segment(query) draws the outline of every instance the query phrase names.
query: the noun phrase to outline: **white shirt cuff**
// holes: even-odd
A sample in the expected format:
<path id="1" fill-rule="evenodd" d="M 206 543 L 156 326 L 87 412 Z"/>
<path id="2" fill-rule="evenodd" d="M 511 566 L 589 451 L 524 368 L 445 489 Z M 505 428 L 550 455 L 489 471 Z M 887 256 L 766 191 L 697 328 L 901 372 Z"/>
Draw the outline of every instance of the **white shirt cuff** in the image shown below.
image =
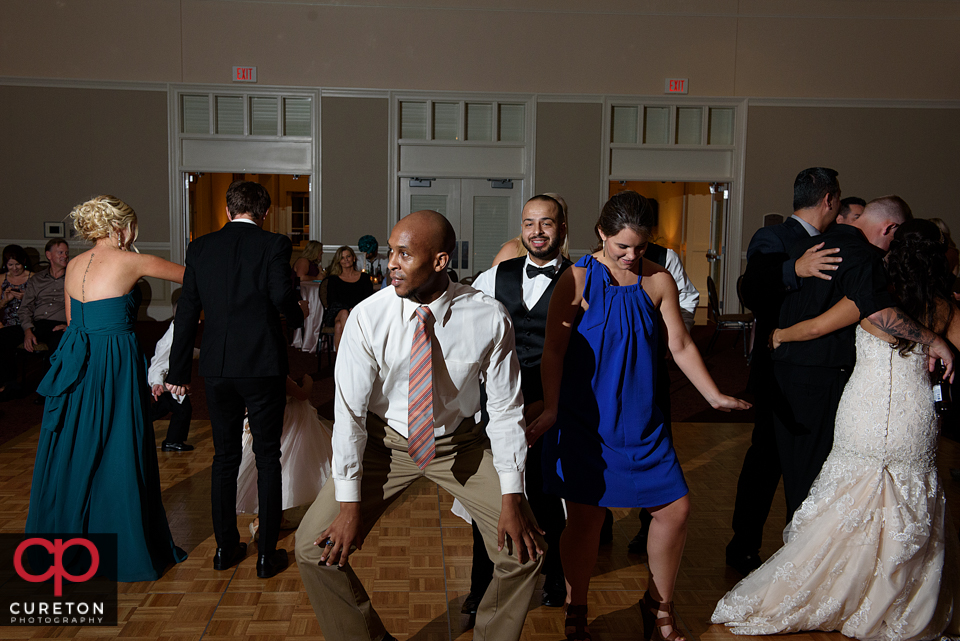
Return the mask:
<path id="1" fill-rule="evenodd" d="M 360 492 L 361 484 L 360 480 L 334 479 L 335 489 L 335 497 L 338 502 L 360 502 Z"/>
<path id="2" fill-rule="evenodd" d="M 501 487 L 501 494 L 522 494 L 524 491 L 524 474 L 520 471 L 510 471 L 508 472 L 499 472 L 500 483 Z"/>

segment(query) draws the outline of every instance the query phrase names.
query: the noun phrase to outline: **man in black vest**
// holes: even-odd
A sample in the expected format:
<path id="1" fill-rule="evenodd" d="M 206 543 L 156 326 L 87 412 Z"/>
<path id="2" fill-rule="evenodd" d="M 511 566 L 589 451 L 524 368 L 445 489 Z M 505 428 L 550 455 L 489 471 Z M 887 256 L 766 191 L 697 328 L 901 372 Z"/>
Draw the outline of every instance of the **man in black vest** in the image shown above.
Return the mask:
<path id="1" fill-rule="evenodd" d="M 204 377 L 214 445 L 211 490 L 213 524 L 217 547 L 213 562 L 214 570 L 226 570 L 244 558 L 247 546 L 241 542 L 236 517 L 237 478 L 242 454 L 241 440 L 244 412 L 248 412 L 258 471 L 259 531 L 257 577 L 269 579 L 287 566 L 286 550 L 276 550 L 281 521 L 282 497 L 280 451 L 288 360 L 280 313 L 285 316 L 288 328 L 300 328 L 309 310 L 293 290 L 290 274 L 291 242 L 288 237 L 261 229 L 271 203 L 269 193 L 258 183 L 237 181 L 229 186 L 226 196 L 228 222 L 221 230 L 196 238 L 188 247 L 182 293 L 179 300 L 166 384 L 173 394 L 185 394 L 189 387 L 196 331 L 202 311 L 206 318 L 200 354 L 200 375 Z"/>
<path id="2" fill-rule="evenodd" d="M 558 201 L 546 195 L 537 195 L 526 202 L 522 214 L 521 242 L 527 251 L 527 256 L 505 261 L 478 276 L 472 287 L 500 301 L 511 316 L 516 336 L 516 349 L 521 368 L 521 385 L 525 406 L 525 418 L 528 425 L 543 411 L 543 394 L 540 373 L 540 364 L 544 343 L 549 302 L 558 276 L 573 263 L 562 256 L 560 250 L 566 235 L 566 224 L 563 209 Z M 551 607 L 562 607 L 566 597 L 566 589 L 559 553 L 559 539 L 566 522 L 560 498 L 543 492 L 541 461 L 542 441 L 538 441 L 528 450 L 525 480 L 525 487 L 528 499 L 549 547 L 543 565 L 545 579 L 542 604 Z M 470 592 L 462 608 L 463 613 L 474 614 L 492 576 L 493 565 L 487 556 L 482 539 L 474 524 L 474 557 Z"/>

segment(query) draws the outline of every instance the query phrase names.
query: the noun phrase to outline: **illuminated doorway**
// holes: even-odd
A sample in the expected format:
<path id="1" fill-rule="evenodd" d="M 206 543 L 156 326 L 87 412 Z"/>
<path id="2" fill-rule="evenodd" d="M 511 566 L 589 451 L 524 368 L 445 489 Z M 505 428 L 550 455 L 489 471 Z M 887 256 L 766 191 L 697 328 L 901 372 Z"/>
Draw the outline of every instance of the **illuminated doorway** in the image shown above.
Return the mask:
<path id="1" fill-rule="evenodd" d="M 188 241 L 219 229 L 227 222 L 225 194 L 230 184 L 238 180 L 248 180 L 263 185 L 270 195 L 272 203 L 270 212 L 264 222 L 263 228 L 269 231 L 286 235 L 291 238 L 295 258 L 310 239 L 310 176 L 303 175 L 200 172 L 188 172 L 183 174 L 184 178 L 185 227 Z"/>
<path id="2" fill-rule="evenodd" d="M 657 224 L 654 228 L 651 241 L 674 251 L 678 254 L 690 279 L 700 294 L 700 306 L 705 307 L 708 299 L 707 276 L 711 276 L 721 292 L 720 297 L 722 306 L 726 247 L 724 246 L 725 230 L 729 215 L 729 183 L 668 181 L 609 181 L 609 197 L 624 190 L 632 190 L 657 201 L 659 207 Z"/>

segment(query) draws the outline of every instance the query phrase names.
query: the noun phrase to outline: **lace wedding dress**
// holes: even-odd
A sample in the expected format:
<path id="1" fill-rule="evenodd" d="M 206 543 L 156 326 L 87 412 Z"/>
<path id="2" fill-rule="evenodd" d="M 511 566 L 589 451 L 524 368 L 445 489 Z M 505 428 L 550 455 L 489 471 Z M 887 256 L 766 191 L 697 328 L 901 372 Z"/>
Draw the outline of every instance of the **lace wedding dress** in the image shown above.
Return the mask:
<path id="1" fill-rule="evenodd" d="M 945 501 L 936 468 L 936 456 L 939 433 L 925 355 L 916 352 L 903 357 L 887 343 L 858 327 L 856 331 L 857 364 L 840 401 L 836 420 L 833 448 L 810 492 L 784 532 L 785 545 L 764 564 L 743 580 L 718 603 L 711 622 L 726 624 L 735 634 L 762 635 L 810 630 L 839 631 L 846 636 L 864 640 L 903 640 L 936 638 L 945 628 L 952 614 L 952 584 L 957 570 L 945 571 Z"/>

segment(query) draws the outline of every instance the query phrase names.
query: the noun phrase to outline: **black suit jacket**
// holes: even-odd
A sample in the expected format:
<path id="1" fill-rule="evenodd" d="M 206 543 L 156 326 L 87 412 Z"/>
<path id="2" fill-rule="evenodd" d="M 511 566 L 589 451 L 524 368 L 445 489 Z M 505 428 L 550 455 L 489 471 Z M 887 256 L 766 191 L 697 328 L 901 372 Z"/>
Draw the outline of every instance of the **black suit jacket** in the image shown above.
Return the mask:
<path id="1" fill-rule="evenodd" d="M 750 382 L 752 391 L 756 394 L 762 394 L 772 380 L 772 363 L 767 345 L 768 336 L 778 325 L 781 307 L 787 294 L 798 289 L 800 284 L 795 272 L 795 258 L 791 259 L 788 252 L 797 242 L 811 237 L 797 219 L 789 218 L 781 224 L 760 228 L 753 236 L 747 250 L 747 264 L 741 287 L 744 305 L 754 313 L 756 320 L 756 337 L 751 363 Z"/>
<path id="2" fill-rule="evenodd" d="M 257 377 L 282 376 L 288 373 L 286 342 L 281 325 L 280 313 L 285 315 L 289 328 L 302 327 L 303 317 L 290 278 L 291 241 L 285 236 L 265 231 L 255 225 L 243 222 L 229 222 L 220 230 L 198 238 L 188 246 L 183 287 L 178 306 L 167 383 L 181 385 L 190 382 L 194 342 L 201 311 L 205 312 L 205 324 L 200 357 L 200 374 L 205 377 Z"/>
<path id="3" fill-rule="evenodd" d="M 826 247 L 839 248 L 843 259 L 829 281 L 813 277 L 799 291 L 786 297 L 780 313 L 779 327 L 785 328 L 824 313 L 845 296 L 857 305 L 861 319 L 881 310 L 896 306 L 898 302 L 889 291 L 882 250 L 871 245 L 859 229 L 851 225 L 837 224 L 819 237 L 802 240 L 791 248 L 790 254 L 794 259 L 822 240 Z M 855 324 L 809 341 L 785 343 L 773 354 L 774 361 L 798 366 L 852 369 L 855 362 Z"/>

